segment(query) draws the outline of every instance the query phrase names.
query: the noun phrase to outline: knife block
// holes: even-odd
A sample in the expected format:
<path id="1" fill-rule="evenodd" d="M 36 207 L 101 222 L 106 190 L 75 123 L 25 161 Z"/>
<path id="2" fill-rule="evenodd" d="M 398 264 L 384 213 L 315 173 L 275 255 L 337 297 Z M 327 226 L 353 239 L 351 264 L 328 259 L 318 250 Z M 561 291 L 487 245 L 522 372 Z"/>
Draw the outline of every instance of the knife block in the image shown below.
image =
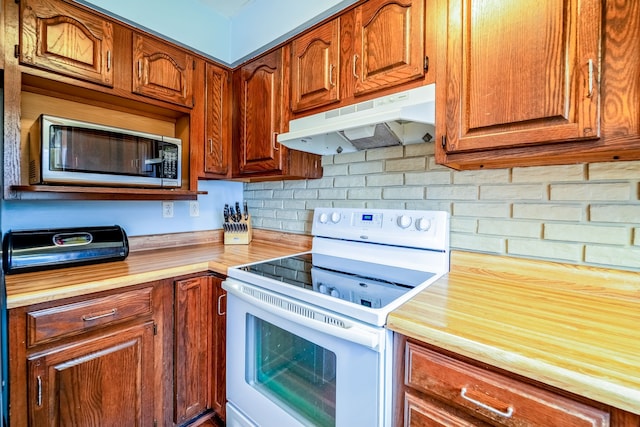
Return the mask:
<path id="1" fill-rule="evenodd" d="M 224 245 L 241 244 L 249 244 L 252 239 L 251 217 L 249 214 L 246 220 L 244 218 L 239 222 L 223 223 L 224 239 Z"/>

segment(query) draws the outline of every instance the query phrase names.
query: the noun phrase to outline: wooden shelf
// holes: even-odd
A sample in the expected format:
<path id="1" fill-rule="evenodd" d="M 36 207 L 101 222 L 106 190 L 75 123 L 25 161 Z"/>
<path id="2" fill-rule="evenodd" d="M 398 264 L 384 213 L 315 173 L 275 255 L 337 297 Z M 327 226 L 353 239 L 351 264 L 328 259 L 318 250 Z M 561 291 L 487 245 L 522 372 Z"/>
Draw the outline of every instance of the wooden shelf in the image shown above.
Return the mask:
<path id="1" fill-rule="evenodd" d="M 11 191 L 15 193 L 14 199 L 27 200 L 52 200 L 56 199 L 77 200 L 196 200 L 198 195 L 208 193 L 204 191 L 193 191 L 177 189 L 161 189 L 127 188 L 99 187 L 75 186 L 37 185 L 32 186 L 11 186 Z"/>

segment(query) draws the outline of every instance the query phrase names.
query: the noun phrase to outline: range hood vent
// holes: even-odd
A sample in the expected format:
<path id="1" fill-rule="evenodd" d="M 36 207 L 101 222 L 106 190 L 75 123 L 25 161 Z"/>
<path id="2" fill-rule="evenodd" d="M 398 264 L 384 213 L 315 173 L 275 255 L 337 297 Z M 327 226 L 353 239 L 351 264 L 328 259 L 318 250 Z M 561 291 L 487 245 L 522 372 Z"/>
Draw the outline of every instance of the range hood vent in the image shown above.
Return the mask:
<path id="1" fill-rule="evenodd" d="M 290 131 L 279 135 L 277 141 L 288 148 L 316 154 L 325 155 L 353 152 L 367 149 L 425 142 L 429 142 L 435 133 L 435 83 L 352 105 L 293 120 L 289 124 Z"/>

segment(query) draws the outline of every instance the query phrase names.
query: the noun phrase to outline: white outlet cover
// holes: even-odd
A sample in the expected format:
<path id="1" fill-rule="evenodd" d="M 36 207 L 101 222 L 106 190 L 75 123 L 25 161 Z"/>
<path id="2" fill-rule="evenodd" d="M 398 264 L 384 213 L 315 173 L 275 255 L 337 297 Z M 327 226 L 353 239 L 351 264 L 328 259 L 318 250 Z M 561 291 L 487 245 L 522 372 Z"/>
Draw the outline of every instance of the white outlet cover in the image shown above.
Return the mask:
<path id="1" fill-rule="evenodd" d="M 162 214 L 163 218 L 172 218 L 174 215 L 174 203 L 172 202 L 162 202 Z"/>
<path id="2" fill-rule="evenodd" d="M 189 204 L 189 213 L 191 217 L 198 217 L 199 215 L 199 202 L 197 201 L 190 201 Z"/>

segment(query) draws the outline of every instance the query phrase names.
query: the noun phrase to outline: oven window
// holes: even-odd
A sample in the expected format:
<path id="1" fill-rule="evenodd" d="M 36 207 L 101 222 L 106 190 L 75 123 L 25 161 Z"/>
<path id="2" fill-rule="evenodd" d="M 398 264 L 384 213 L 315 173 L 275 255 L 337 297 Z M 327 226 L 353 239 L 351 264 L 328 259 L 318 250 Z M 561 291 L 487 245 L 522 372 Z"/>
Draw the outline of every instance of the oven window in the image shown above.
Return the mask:
<path id="1" fill-rule="evenodd" d="M 262 393 L 297 417 L 316 426 L 334 426 L 336 405 L 336 354 L 292 333 L 247 313 L 249 349 L 254 349 L 247 354 L 247 364 L 246 381 Z M 254 360 L 248 355 L 253 355 Z"/>

